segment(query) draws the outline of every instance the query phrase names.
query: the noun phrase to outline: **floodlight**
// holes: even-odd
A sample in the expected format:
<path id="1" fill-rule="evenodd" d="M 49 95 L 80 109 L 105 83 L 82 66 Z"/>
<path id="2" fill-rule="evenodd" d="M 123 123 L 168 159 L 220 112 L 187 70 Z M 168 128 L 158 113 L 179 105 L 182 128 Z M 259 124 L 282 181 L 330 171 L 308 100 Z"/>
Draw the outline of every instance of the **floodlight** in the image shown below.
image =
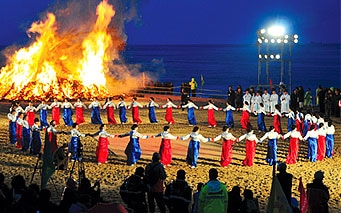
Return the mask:
<path id="1" fill-rule="evenodd" d="M 271 43 L 275 43 L 275 39 L 271 39 Z"/>
<path id="2" fill-rule="evenodd" d="M 267 43 L 268 43 L 268 39 L 264 39 L 264 42 Z"/>
<path id="3" fill-rule="evenodd" d="M 258 43 L 262 43 L 262 39 L 260 38 L 258 38 Z"/>
<path id="4" fill-rule="evenodd" d="M 274 55 L 272 53 L 270 56 L 271 59 L 274 59 Z"/>
<path id="5" fill-rule="evenodd" d="M 276 37 L 280 36 L 284 36 L 282 35 L 286 32 L 285 31 L 284 27 L 280 26 L 273 26 L 269 28 L 268 27 L 268 31 L 267 29 L 268 34 Z"/>
<path id="6" fill-rule="evenodd" d="M 287 35 L 285 35 L 284 38 L 287 39 L 290 37 Z"/>
<path id="7" fill-rule="evenodd" d="M 280 59 L 280 54 L 276 54 L 275 58 L 278 59 Z"/>
<path id="8" fill-rule="evenodd" d="M 283 41 L 281 39 L 277 39 L 277 43 L 281 43 Z"/>
<path id="9" fill-rule="evenodd" d="M 293 37 L 296 39 L 298 38 L 298 35 L 296 34 L 295 33 Z"/>
<path id="10" fill-rule="evenodd" d="M 264 55 L 264 58 L 267 59 L 269 57 L 266 55 Z"/>
<path id="11" fill-rule="evenodd" d="M 263 58 L 262 57 L 261 53 L 260 55 L 259 53 L 259 59 Z"/>
<path id="12" fill-rule="evenodd" d="M 298 43 L 298 39 L 294 39 L 294 43 Z"/>
<path id="13" fill-rule="evenodd" d="M 285 38 L 284 43 L 288 43 L 288 39 L 286 39 Z"/>
<path id="14" fill-rule="evenodd" d="M 262 29 L 260 30 L 261 34 L 264 34 L 266 31 L 266 29 Z"/>

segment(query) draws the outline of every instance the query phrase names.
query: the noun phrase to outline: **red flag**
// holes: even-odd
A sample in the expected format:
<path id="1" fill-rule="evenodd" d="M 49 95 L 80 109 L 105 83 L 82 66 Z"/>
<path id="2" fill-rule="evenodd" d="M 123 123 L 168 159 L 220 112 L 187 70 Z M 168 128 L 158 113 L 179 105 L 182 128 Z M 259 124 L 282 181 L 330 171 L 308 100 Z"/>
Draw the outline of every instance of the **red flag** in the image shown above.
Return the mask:
<path id="1" fill-rule="evenodd" d="M 305 188 L 304 187 L 301 176 L 299 179 L 299 185 L 298 190 L 300 193 L 300 207 L 301 213 L 306 213 L 308 206 L 308 202 Z"/>

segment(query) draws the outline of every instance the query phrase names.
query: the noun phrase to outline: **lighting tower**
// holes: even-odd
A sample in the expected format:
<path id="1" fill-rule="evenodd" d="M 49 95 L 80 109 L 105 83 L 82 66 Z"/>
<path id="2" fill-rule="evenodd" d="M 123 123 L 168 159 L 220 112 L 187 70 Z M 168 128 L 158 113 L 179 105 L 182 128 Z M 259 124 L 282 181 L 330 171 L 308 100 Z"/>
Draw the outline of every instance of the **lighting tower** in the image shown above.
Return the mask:
<path id="1" fill-rule="evenodd" d="M 270 74 L 274 74 L 272 75 L 277 77 L 279 72 L 280 78 L 279 76 L 280 82 L 283 82 L 284 76 L 287 72 L 288 77 L 289 91 L 291 91 L 292 87 L 292 83 L 291 79 L 292 73 L 292 47 L 293 43 L 298 43 L 298 35 L 296 34 L 289 35 L 285 33 L 285 29 L 280 26 L 273 26 L 267 29 L 262 29 L 257 31 L 258 61 L 258 86 L 268 86 L 271 84 L 270 79 Z M 266 84 L 261 78 L 263 64 L 265 64 Z M 276 70 L 279 66 L 280 62 L 280 70 Z M 275 66 L 277 63 L 277 68 Z"/>

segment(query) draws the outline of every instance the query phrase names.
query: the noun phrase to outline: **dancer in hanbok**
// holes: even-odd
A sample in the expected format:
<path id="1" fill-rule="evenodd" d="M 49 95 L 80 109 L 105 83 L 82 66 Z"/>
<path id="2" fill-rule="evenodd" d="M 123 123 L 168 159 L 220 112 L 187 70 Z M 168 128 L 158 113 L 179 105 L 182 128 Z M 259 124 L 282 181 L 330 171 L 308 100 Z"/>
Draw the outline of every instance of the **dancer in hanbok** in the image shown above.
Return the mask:
<path id="1" fill-rule="evenodd" d="M 62 105 L 61 104 L 61 108 L 63 108 L 63 117 L 62 115 L 65 125 L 67 126 L 71 126 L 73 125 L 72 116 L 73 114 L 72 109 L 74 109 L 73 105 L 67 100 L 69 99 L 65 99 Z"/>
<path id="2" fill-rule="evenodd" d="M 312 122 L 311 121 L 311 116 L 310 114 L 306 114 L 304 118 L 303 124 L 304 128 L 303 126 L 303 133 L 302 131 L 303 137 L 305 137 L 305 136 L 309 130 Z"/>
<path id="3" fill-rule="evenodd" d="M 266 132 L 267 131 L 264 120 L 264 115 L 265 117 L 266 113 L 263 103 L 260 103 L 259 106 L 258 111 L 253 114 L 257 115 L 257 122 L 258 130 L 262 132 Z"/>
<path id="4" fill-rule="evenodd" d="M 317 154 L 317 143 L 318 135 L 317 131 L 316 131 L 314 126 L 312 125 L 304 138 L 305 141 L 308 141 L 308 159 L 312 162 L 316 162 Z"/>
<path id="5" fill-rule="evenodd" d="M 162 106 L 162 108 L 166 108 L 165 120 L 169 123 L 167 124 L 174 124 L 174 121 L 172 113 L 172 109 L 173 107 L 176 108 L 180 108 L 174 104 L 173 103 L 171 98 L 167 98 L 167 102 L 166 104 Z"/>
<path id="6" fill-rule="evenodd" d="M 97 98 L 93 98 L 93 100 L 88 107 L 90 110 L 92 107 L 91 119 L 91 123 L 94 124 L 102 124 L 102 122 L 100 114 L 100 109 L 102 109 L 101 105 L 99 101 L 97 101 Z"/>
<path id="7" fill-rule="evenodd" d="M 19 101 L 16 101 L 15 104 L 15 111 L 18 113 L 16 114 L 21 113 L 25 113 L 24 109 L 22 108 Z"/>
<path id="8" fill-rule="evenodd" d="M 120 101 L 117 105 L 118 110 L 119 108 L 119 116 L 121 124 L 123 124 L 127 122 L 126 112 L 126 108 L 127 108 L 125 101 L 124 103 L 124 99 L 121 95 L 119 98 Z"/>
<path id="9" fill-rule="evenodd" d="M 106 103 L 104 104 L 103 109 L 106 109 L 107 114 L 107 118 L 108 124 L 117 124 L 117 123 L 114 116 L 114 112 L 116 108 L 114 103 L 113 102 L 111 97 L 110 97 L 106 99 Z"/>
<path id="10" fill-rule="evenodd" d="M 286 118 L 287 116 L 288 118 L 287 126 L 288 132 L 292 131 L 291 127 L 295 124 L 295 118 L 296 116 L 294 112 L 290 107 L 289 109 L 289 113 L 285 114 Z"/>
<path id="11" fill-rule="evenodd" d="M 86 105 L 82 102 L 80 98 L 77 98 L 77 100 L 74 104 L 75 111 L 76 117 L 76 123 L 80 125 L 80 124 L 85 123 L 84 115 L 84 111 L 82 110 L 87 109 Z"/>
<path id="12" fill-rule="evenodd" d="M 334 156 L 334 150 L 333 152 L 334 146 L 334 140 L 335 128 L 333 124 L 332 126 L 332 121 L 329 121 L 328 124 L 326 136 L 326 155 L 328 158 L 332 158 L 333 154 Z"/>
<path id="13" fill-rule="evenodd" d="M 264 91 L 262 95 L 262 101 L 264 105 L 265 110 L 268 114 L 270 111 L 270 94 L 269 94 L 267 89 L 264 89 Z"/>
<path id="14" fill-rule="evenodd" d="M 30 127 L 28 123 L 28 116 L 25 114 L 23 117 L 23 122 L 21 123 L 23 123 L 22 127 L 23 125 L 22 132 L 22 150 L 23 152 L 27 152 L 29 149 L 31 141 L 31 131 Z"/>
<path id="15" fill-rule="evenodd" d="M 229 101 L 226 101 L 226 107 L 222 109 L 225 113 L 226 111 L 225 121 L 228 128 L 233 128 L 234 126 L 234 120 L 232 111 L 236 110 L 231 104 Z"/>
<path id="16" fill-rule="evenodd" d="M 138 98 L 134 97 L 131 99 L 133 100 L 131 104 L 127 108 L 132 110 L 132 116 L 133 122 L 134 124 L 138 124 L 142 123 L 142 121 L 139 116 L 139 107 L 142 108 L 143 108 L 143 104 L 142 106 L 141 104 L 137 102 L 137 99 Z"/>
<path id="17" fill-rule="evenodd" d="M 22 142 L 23 130 L 23 113 L 19 112 L 17 117 L 16 124 L 17 124 L 16 127 L 16 131 L 17 141 L 16 148 L 20 148 L 21 150 L 22 146 Z"/>
<path id="18" fill-rule="evenodd" d="M 268 147 L 267 151 L 266 162 L 271 166 L 277 163 L 277 149 L 278 139 L 283 137 L 281 135 L 274 130 L 276 129 L 272 126 L 270 126 L 269 131 L 270 132 L 265 133 L 265 135 L 260 139 L 260 143 L 266 139 L 268 139 Z"/>
<path id="19" fill-rule="evenodd" d="M 188 103 L 187 104 L 182 106 L 182 108 L 187 108 L 188 112 L 187 113 L 188 121 L 190 126 L 196 125 L 196 120 L 194 112 L 194 109 L 198 109 L 198 106 L 194 104 L 192 100 L 190 99 L 188 99 Z"/>
<path id="20" fill-rule="evenodd" d="M 219 111 L 217 110 L 222 110 L 220 109 L 214 105 L 213 101 L 211 100 L 209 100 L 208 103 L 208 105 L 202 107 L 202 109 L 207 109 L 208 121 L 208 126 L 211 127 L 216 127 L 217 123 L 214 115 L 214 110 Z"/>
<path id="21" fill-rule="evenodd" d="M 172 155 L 171 140 L 176 140 L 180 138 L 176 136 L 173 136 L 170 132 L 169 134 L 170 127 L 168 126 L 164 126 L 163 130 L 164 131 L 160 133 L 153 136 L 156 137 L 160 137 L 162 138 L 159 150 L 160 156 L 160 161 L 164 166 L 168 166 L 171 164 L 172 160 Z"/>
<path id="22" fill-rule="evenodd" d="M 34 121 L 34 125 L 31 127 L 32 131 L 32 135 L 31 148 L 30 153 L 34 155 L 38 155 L 40 153 L 42 145 L 41 137 L 40 132 L 42 130 L 41 126 L 39 126 L 40 121 L 39 118 L 35 118 Z"/>
<path id="23" fill-rule="evenodd" d="M 232 146 L 235 141 L 239 142 L 238 141 L 238 139 L 234 137 L 230 132 L 229 134 L 229 129 L 227 126 L 223 126 L 222 130 L 223 132 L 223 133 L 214 138 L 213 141 L 217 141 L 221 139 L 222 137 L 223 141 L 222 146 L 222 150 L 220 164 L 223 167 L 227 167 L 232 161 Z"/>
<path id="24" fill-rule="evenodd" d="M 188 147 L 186 159 L 187 164 L 192 168 L 196 168 L 199 155 L 200 146 L 200 142 L 208 142 L 212 140 L 213 139 L 203 137 L 200 133 L 199 135 L 199 127 L 197 126 L 195 126 L 190 134 L 187 135 L 179 138 L 182 140 L 186 140 L 190 138 L 190 141 Z"/>
<path id="25" fill-rule="evenodd" d="M 28 123 L 30 127 L 34 125 L 35 113 L 35 111 L 37 111 L 35 107 L 33 105 L 32 101 L 29 101 L 29 105 L 25 108 L 25 112 L 28 118 L 27 121 L 28 119 Z"/>
<path id="26" fill-rule="evenodd" d="M 56 121 L 52 120 L 50 123 L 50 125 L 47 129 L 47 132 L 50 144 L 51 144 L 51 150 L 53 154 L 58 148 L 58 143 L 57 134 L 59 134 L 63 133 L 62 131 L 58 131 L 55 129 L 56 125 Z"/>
<path id="27" fill-rule="evenodd" d="M 242 115 L 240 119 L 240 121 L 242 128 L 243 129 L 248 130 L 246 129 L 252 128 L 250 121 L 250 115 L 251 111 L 249 106 L 249 102 L 245 101 L 242 109 Z"/>
<path id="28" fill-rule="evenodd" d="M 47 110 L 49 109 L 49 105 L 45 103 L 44 99 L 42 102 L 41 100 L 41 105 L 40 103 L 36 109 L 37 112 L 39 109 L 40 119 L 41 125 L 39 125 L 43 128 L 45 128 L 49 126 L 48 124 L 47 117 Z"/>
<path id="29" fill-rule="evenodd" d="M 277 94 L 275 89 L 272 89 L 272 94 L 270 96 L 270 113 L 274 113 L 275 111 L 275 107 L 278 103 L 278 98 L 279 100 L 278 94 Z"/>
<path id="30" fill-rule="evenodd" d="M 17 143 L 17 133 L 16 135 L 17 131 L 17 122 L 16 124 L 17 118 L 17 114 L 15 110 L 16 109 L 12 109 L 11 113 L 8 113 L 7 118 L 8 116 L 9 122 L 9 134 L 10 144 L 14 145 L 15 144 Z"/>
<path id="31" fill-rule="evenodd" d="M 59 102 L 55 97 L 54 102 L 52 102 L 49 108 L 52 109 L 52 113 L 51 111 L 52 117 L 52 121 L 53 119 L 56 123 L 56 125 L 60 125 L 60 109 L 62 104 L 63 103 Z"/>
<path id="32" fill-rule="evenodd" d="M 68 152 L 71 153 L 71 160 L 73 161 L 77 161 L 82 160 L 82 157 L 80 152 L 82 148 L 83 145 L 81 144 L 80 137 L 85 137 L 86 135 L 87 134 L 83 134 L 78 131 L 79 126 L 77 123 L 73 123 L 72 126 L 72 130 L 67 134 L 71 134 L 71 139 L 68 148 Z"/>
<path id="33" fill-rule="evenodd" d="M 247 128 L 247 133 L 239 137 L 238 141 L 246 140 L 246 156 L 242 163 L 245 166 L 253 166 L 254 159 L 256 151 L 256 145 L 258 142 L 258 140 L 254 132 L 250 127 L 248 130 Z"/>
<path id="34" fill-rule="evenodd" d="M 273 125 L 275 129 L 276 132 L 280 134 L 282 133 L 281 124 L 280 120 L 282 115 L 279 110 L 280 108 L 281 107 L 277 104 L 275 107 L 275 109 L 274 113 L 271 114 L 272 117 L 274 117 L 273 121 Z"/>
<path id="35" fill-rule="evenodd" d="M 105 124 L 101 124 L 99 132 L 96 133 L 90 136 L 94 136 L 98 135 L 99 136 L 98 143 L 96 150 L 96 156 L 98 164 L 99 165 L 103 164 L 108 162 L 108 155 L 109 153 L 108 148 L 109 142 L 108 137 L 113 138 L 116 136 L 112 134 L 110 134 L 107 132 L 106 131 L 106 126 Z"/>
<path id="36" fill-rule="evenodd" d="M 304 117 L 303 113 L 302 113 L 298 111 L 296 111 L 296 117 L 295 122 L 297 130 L 297 131 L 301 133 L 302 136 L 303 134 L 303 127 L 304 129 L 303 125 L 304 127 L 303 121 L 303 117 Z"/>
<path id="37" fill-rule="evenodd" d="M 143 135 L 136 131 L 138 130 L 138 124 L 133 124 L 131 128 L 131 131 L 127 133 L 119 135 L 118 137 L 123 137 L 130 136 L 130 139 L 126 147 L 125 152 L 125 153 L 127 157 L 127 165 L 134 166 L 140 158 L 142 154 L 141 147 L 140 149 L 139 139 L 147 139 L 148 137 L 147 135 Z"/>
<path id="38" fill-rule="evenodd" d="M 319 161 L 321 161 L 325 158 L 326 152 L 326 141 L 327 127 L 324 126 L 324 123 L 320 123 L 317 131 L 318 135 L 318 143 L 317 154 L 317 158 L 315 158 Z"/>
<path id="39" fill-rule="evenodd" d="M 289 138 L 290 136 L 290 141 L 289 145 L 288 154 L 286 160 L 286 164 L 296 164 L 298 158 L 299 148 L 299 140 L 301 140 L 302 142 L 303 139 L 300 132 L 298 130 L 297 132 L 297 127 L 294 125 L 293 124 L 291 128 L 292 130 L 284 135 L 283 139 Z"/>
<path id="40" fill-rule="evenodd" d="M 159 107 L 159 105 L 155 102 L 153 97 L 150 97 L 150 100 L 148 104 L 147 103 L 148 112 L 148 116 L 151 124 L 152 123 L 158 123 L 158 121 L 155 114 L 155 107 Z"/>
<path id="41" fill-rule="evenodd" d="M 280 96 L 281 106 L 281 112 L 282 114 L 289 113 L 289 106 L 290 100 L 290 96 L 287 91 L 288 90 L 284 90 L 283 94 Z"/>

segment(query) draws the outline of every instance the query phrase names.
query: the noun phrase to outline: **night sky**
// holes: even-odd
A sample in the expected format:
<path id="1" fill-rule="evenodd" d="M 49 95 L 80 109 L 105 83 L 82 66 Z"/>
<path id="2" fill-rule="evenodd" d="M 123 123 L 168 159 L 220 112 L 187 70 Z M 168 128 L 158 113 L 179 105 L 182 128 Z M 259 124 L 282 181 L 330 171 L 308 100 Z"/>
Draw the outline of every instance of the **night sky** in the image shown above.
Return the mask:
<path id="1" fill-rule="evenodd" d="M 318 42 L 327 43 L 340 43 L 340 0 L 260 0 L 256 1 L 244 0 L 235 1 L 221 0 L 135 0 L 138 5 L 138 15 L 136 19 L 126 24 L 125 30 L 128 38 L 127 43 L 132 44 L 248 44 L 255 43 L 257 30 L 268 26 L 273 23 L 284 24 L 288 34 L 299 34 L 300 43 Z M 25 32 L 32 22 L 38 20 L 41 13 L 47 10 L 56 0 L 1 0 L 0 5 L 0 45 L 9 45 L 20 42 L 26 39 Z"/>

